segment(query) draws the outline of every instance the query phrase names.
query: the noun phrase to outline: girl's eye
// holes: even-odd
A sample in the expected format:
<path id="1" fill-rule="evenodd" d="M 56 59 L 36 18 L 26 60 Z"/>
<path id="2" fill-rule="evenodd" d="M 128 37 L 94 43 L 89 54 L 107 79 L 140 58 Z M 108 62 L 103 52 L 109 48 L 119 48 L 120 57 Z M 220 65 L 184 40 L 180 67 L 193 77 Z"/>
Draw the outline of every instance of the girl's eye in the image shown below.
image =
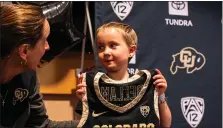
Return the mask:
<path id="1" fill-rule="evenodd" d="M 111 48 L 114 48 L 118 45 L 114 43 L 112 45 L 111 43 Z"/>
<path id="2" fill-rule="evenodd" d="M 101 50 L 105 47 L 102 46 L 98 46 L 98 49 Z"/>

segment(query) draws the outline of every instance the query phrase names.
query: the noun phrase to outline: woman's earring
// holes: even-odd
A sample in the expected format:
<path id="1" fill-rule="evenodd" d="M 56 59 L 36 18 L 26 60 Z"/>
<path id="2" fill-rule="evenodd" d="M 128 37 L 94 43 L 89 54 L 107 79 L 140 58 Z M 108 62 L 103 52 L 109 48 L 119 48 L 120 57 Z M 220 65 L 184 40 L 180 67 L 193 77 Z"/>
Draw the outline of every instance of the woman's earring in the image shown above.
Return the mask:
<path id="1" fill-rule="evenodd" d="M 132 57 L 131 53 L 130 55 L 129 53 L 129 57 Z"/>
<path id="2" fill-rule="evenodd" d="M 27 60 L 23 60 L 20 62 L 22 66 L 26 66 L 27 64 Z"/>

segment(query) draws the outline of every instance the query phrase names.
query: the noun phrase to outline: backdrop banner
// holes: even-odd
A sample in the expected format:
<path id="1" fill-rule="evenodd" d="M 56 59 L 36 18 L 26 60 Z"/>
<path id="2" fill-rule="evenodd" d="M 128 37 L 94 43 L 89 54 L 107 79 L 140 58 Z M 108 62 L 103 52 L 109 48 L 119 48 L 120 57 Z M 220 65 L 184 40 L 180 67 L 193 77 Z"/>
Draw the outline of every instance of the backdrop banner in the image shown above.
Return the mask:
<path id="1" fill-rule="evenodd" d="M 136 56 L 133 57 L 129 64 L 129 73 L 133 74 L 137 69 L 146 69 L 159 68 L 167 80 L 168 84 L 168 88 L 166 92 L 168 99 L 168 104 L 172 113 L 172 128 L 197 128 L 220 128 L 222 119 L 222 37 L 222 2 L 140 2 L 122 2 L 95 2 L 95 29 L 96 29 L 103 24 L 112 21 L 124 22 L 131 25 L 136 32 L 139 38 Z"/>

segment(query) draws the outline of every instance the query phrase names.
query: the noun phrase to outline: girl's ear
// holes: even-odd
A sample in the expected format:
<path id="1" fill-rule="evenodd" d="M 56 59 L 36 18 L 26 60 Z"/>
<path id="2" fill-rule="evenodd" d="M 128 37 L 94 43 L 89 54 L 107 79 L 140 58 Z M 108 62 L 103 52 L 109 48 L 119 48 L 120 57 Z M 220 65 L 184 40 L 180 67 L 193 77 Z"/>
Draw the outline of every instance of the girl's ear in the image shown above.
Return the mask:
<path id="1" fill-rule="evenodd" d="M 129 56 L 131 57 L 135 54 L 136 50 L 136 45 L 131 45 L 129 48 Z"/>

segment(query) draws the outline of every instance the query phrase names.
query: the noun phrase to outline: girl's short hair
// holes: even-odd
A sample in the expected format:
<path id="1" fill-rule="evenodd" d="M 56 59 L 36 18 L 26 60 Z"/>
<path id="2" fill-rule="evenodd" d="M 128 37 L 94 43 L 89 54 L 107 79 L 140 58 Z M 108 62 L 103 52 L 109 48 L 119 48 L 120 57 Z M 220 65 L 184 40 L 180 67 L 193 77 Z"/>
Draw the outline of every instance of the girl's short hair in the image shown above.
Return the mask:
<path id="1" fill-rule="evenodd" d="M 96 36 L 99 32 L 108 28 L 113 28 L 115 29 L 122 34 L 128 46 L 137 45 L 138 39 L 137 35 L 133 28 L 131 28 L 131 26 L 127 24 L 118 22 L 111 22 L 104 24 L 100 27 L 97 29 L 96 34 Z"/>

